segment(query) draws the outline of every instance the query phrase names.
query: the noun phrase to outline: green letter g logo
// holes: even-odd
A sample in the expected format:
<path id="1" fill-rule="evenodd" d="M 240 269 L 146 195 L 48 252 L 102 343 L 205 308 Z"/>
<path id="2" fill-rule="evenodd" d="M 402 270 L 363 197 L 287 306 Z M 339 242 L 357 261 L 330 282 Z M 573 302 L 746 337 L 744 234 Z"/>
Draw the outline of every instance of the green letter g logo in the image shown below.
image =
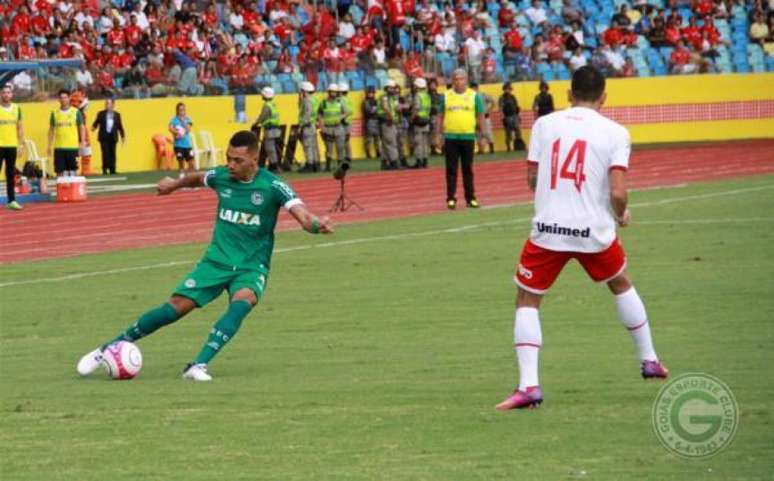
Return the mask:
<path id="1" fill-rule="evenodd" d="M 691 425 L 708 425 L 707 429 L 700 433 L 693 433 L 686 431 L 681 423 L 680 414 L 685 404 L 691 401 L 699 401 L 709 405 L 717 406 L 719 403 L 717 399 L 705 391 L 694 390 L 683 393 L 676 399 L 672 407 L 670 415 L 672 426 L 677 434 L 682 438 L 688 441 L 700 443 L 709 440 L 720 429 L 722 421 L 722 415 L 698 414 L 693 414 L 689 413 L 688 422 Z"/>

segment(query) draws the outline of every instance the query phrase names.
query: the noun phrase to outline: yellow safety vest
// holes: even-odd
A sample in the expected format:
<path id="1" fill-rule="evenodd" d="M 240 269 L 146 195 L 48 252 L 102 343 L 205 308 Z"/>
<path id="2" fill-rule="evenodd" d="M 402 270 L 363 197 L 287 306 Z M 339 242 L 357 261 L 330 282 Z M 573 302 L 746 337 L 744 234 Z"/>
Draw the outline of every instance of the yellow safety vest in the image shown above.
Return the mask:
<path id="1" fill-rule="evenodd" d="M 67 110 L 56 109 L 52 114 L 55 128 L 54 149 L 79 149 L 79 133 L 77 120 L 79 112 L 75 107 L 71 107 Z"/>
<path id="2" fill-rule="evenodd" d="M 475 104 L 476 92 L 471 89 L 467 89 L 464 93 L 460 94 L 456 93 L 452 88 L 445 92 L 444 113 L 444 134 L 471 134 L 475 135 L 476 129 L 476 117 Z"/>
<path id="3" fill-rule="evenodd" d="M 0 147 L 18 147 L 17 125 L 21 120 L 21 110 L 19 105 L 12 103 L 7 109 L 0 105 Z"/>

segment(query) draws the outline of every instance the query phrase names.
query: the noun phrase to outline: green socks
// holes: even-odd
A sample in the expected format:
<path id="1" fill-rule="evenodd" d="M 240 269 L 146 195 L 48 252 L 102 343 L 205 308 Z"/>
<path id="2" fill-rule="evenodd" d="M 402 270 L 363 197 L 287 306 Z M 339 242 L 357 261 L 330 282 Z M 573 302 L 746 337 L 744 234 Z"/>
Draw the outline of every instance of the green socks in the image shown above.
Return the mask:
<path id="1" fill-rule="evenodd" d="M 230 303 L 227 311 L 215 324 L 211 330 L 206 343 L 193 362 L 196 364 L 207 364 L 219 351 L 222 347 L 232 339 L 239 329 L 244 318 L 248 315 L 253 306 L 246 300 L 238 300 Z"/>
<path id="2" fill-rule="evenodd" d="M 104 348 L 109 345 L 121 341 L 128 341 L 133 342 L 146 336 L 163 327 L 176 321 L 179 317 L 173 306 L 168 303 L 166 303 L 161 306 L 151 310 L 142 315 L 134 324 L 128 327 L 126 331 L 114 339 L 102 346 Z"/>

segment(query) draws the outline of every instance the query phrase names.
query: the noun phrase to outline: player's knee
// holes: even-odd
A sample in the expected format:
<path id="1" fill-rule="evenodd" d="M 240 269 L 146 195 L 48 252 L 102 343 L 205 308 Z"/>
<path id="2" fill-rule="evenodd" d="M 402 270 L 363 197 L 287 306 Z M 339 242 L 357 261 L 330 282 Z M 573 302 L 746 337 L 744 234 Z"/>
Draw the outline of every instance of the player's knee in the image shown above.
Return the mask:
<path id="1" fill-rule="evenodd" d="M 258 298 L 254 291 L 250 289 L 239 289 L 233 296 L 231 300 L 232 302 L 241 300 L 246 301 L 253 307 L 258 304 Z"/>
<path id="2" fill-rule="evenodd" d="M 528 291 L 519 287 L 517 297 L 516 303 L 516 307 L 528 307 L 539 308 L 542 299 L 542 295 L 536 294 Z"/>
<path id="3" fill-rule="evenodd" d="M 632 284 L 625 271 L 618 276 L 611 280 L 607 282 L 608 287 L 613 294 L 616 295 L 622 294 L 632 288 Z"/>
<path id="4" fill-rule="evenodd" d="M 178 315 L 178 317 L 183 317 L 197 307 L 193 300 L 183 296 L 173 295 L 168 302 L 174 308 Z"/>

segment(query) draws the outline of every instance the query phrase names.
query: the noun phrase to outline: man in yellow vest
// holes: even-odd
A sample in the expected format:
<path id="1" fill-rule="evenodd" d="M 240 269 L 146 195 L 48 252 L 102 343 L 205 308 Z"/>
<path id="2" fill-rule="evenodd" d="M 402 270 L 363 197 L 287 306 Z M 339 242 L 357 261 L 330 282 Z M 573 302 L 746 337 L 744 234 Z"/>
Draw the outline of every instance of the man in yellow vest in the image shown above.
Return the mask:
<path id="1" fill-rule="evenodd" d="M 311 82 L 305 81 L 301 83 L 299 94 L 299 127 L 301 134 L 301 139 L 306 161 L 303 167 L 297 172 L 301 173 L 318 172 L 320 160 L 320 155 L 317 137 L 317 102 L 314 96 L 315 88 Z"/>
<path id="2" fill-rule="evenodd" d="M 78 164 L 77 160 L 80 150 L 85 148 L 85 141 L 86 135 L 84 121 L 81 112 L 70 104 L 70 91 L 63 89 L 58 92 L 60 108 L 53 111 L 50 117 L 50 126 L 48 134 L 48 146 L 47 150 L 49 158 L 53 157 L 56 176 L 75 176 L 78 169 Z"/>
<path id="3" fill-rule="evenodd" d="M 22 121 L 22 113 L 18 104 L 12 103 L 13 93 L 11 84 L 5 84 L 0 91 L 0 170 L 5 165 L 7 197 L 7 208 L 14 210 L 21 210 L 22 206 L 15 200 L 15 179 L 17 155 L 23 154 L 24 144 L 24 135 Z M 41 179 L 42 183 L 46 179 Z"/>
<path id="4" fill-rule="evenodd" d="M 330 172 L 334 147 L 336 151 L 337 163 L 341 164 L 346 157 L 346 133 L 344 127 L 345 118 L 350 114 L 347 108 L 337 97 L 339 89 L 336 83 L 331 83 L 328 88 L 328 97 L 321 102 L 318 111 L 318 125 L 322 130 L 325 147 L 326 165 L 325 170 Z"/>
<path id="5" fill-rule="evenodd" d="M 416 91 L 412 100 L 411 115 L 415 162 L 413 168 L 427 168 L 430 151 L 431 112 L 432 102 L 431 98 L 427 91 L 427 81 L 423 78 L 418 78 L 414 80 L 414 86 Z"/>
<path id="6" fill-rule="evenodd" d="M 351 162 L 352 158 L 351 147 L 351 138 L 352 124 L 354 116 L 354 107 L 351 99 L 349 96 L 349 87 L 346 82 L 338 83 L 339 91 L 339 98 L 342 104 L 349 112 L 347 116 L 344 120 L 345 144 L 345 158 L 347 162 Z"/>
<path id="7" fill-rule="evenodd" d="M 260 126 L 263 132 L 263 148 L 267 158 L 268 166 L 268 170 L 274 172 L 279 171 L 279 157 L 277 149 L 277 140 L 281 135 L 279 110 L 274 101 L 275 91 L 270 87 L 264 87 L 261 92 L 264 103 L 261 113 L 255 123 Z"/>
<path id="8" fill-rule="evenodd" d="M 384 87 L 385 93 L 378 99 L 377 114 L 379 118 L 382 143 L 382 170 L 391 170 L 398 169 L 399 157 L 397 127 L 400 120 L 398 110 L 398 84 L 392 79 L 388 79 Z"/>
<path id="9" fill-rule="evenodd" d="M 452 76 L 452 83 L 453 87 L 445 92 L 441 104 L 441 110 L 443 117 L 445 163 L 446 161 L 447 209 L 456 209 L 457 166 L 461 163 L 465 198 L 468 208 L 478 208 L 479 204 L 475 196 L 473 169 L 473 161 L 477 131 L 480 125 L 484 125 L 484 102 L 480 95 L 468 87 L 467 74 L 464 69 L 456 69 Z"/>

